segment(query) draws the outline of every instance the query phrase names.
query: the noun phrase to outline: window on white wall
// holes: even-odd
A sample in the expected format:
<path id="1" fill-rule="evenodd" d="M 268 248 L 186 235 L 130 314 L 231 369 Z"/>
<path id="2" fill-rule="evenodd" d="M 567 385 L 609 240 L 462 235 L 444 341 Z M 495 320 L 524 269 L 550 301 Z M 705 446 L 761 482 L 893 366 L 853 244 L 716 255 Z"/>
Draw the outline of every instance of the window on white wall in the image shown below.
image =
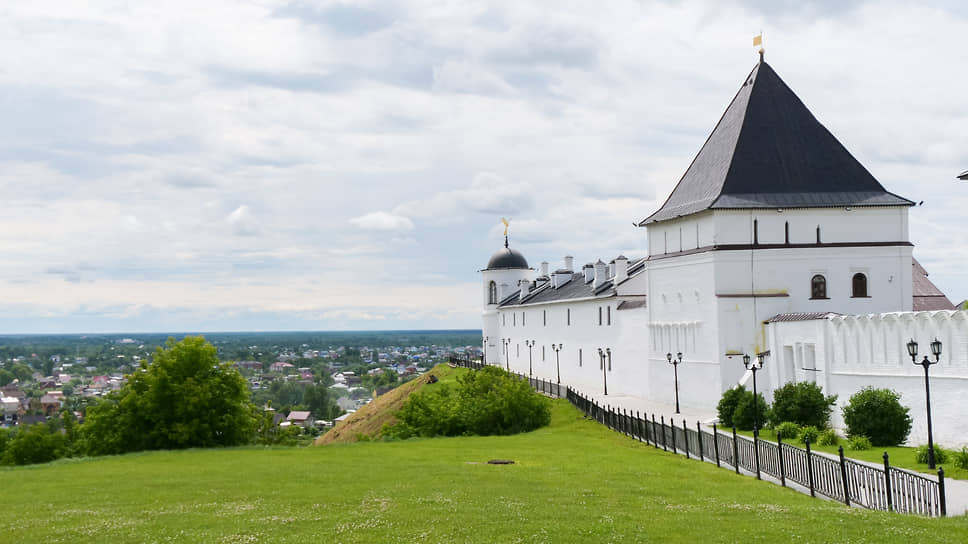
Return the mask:
<path id="1" fill-rule="evenodd" d="M 566 325 L 569 326 L 571 325 L 570 312 L 570 308 L 569 308 L 567 309 L 566 310 Z"/>
<path id="2" fill-rule="evenodd" d="M 581 367 L 583 363 L 582 358 L 582 350 L 583 349 L 579 348 L 578 353 L 578 359 L 579 367 Z"/>
<path id="3" fill-rule="evenodd" d="M 598 308 L 598 325 L 601 326 L 603 322 L 603 313 L 602 308 L 600 305 Z"/>
<path id="4" fill-rule="evenodd" d="M 610 306 L 608 306 L 606 307 L 607 319 L 607 325 L 611 325 L 611 315 Z"/>
<path id="5" fill-rule="evenodd" d="M 497 287 L 495 281 L 490 281 L 488 291 L 489 292 L 488 297 L 488 304 L 497 304 Z"/>
<path id="6" fill-rule="evenodd" d="M 543 326 L 547 326 L 547 311 L 545 310 L 543 310 Z"/>
<path id="7" fill-rule="evenodd" d="M 821 274 L 815 274 L 811 280 L 811 299 L 827 299 L 827 289 L 825 277 Z"/>
<path id="8" fill-rule="evenodd" d="M 545 361 L 546 359 L 546 346 L 542 345 L 542 361 Z"/>
<path id="9" fill-rule="evenodd" d="M 523 310 L 522 312 L 522 325 L 523 327 L 526 326 L 526 320 L 525 318 L 526 314 Z"/>
<path id="10" fill-rule="evenodd" d="M 868 284 L 866 275 L 862 273 L 855 273 L 852 278 L 852 297 L 857 298 L 868 298 Z"/>

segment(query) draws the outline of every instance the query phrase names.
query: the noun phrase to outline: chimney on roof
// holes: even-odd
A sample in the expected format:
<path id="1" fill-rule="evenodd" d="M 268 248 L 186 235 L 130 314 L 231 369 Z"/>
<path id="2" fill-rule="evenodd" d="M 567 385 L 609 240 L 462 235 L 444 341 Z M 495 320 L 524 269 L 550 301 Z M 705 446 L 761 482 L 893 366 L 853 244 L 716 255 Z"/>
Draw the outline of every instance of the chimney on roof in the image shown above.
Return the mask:
<path id="1" fill-rule="evenodd" d="M 566 283 L 571 279 L 573 275 L 573 271 L 562 269 L 558 269 L 560 270 L 556 270 L 552 277 L 553 287 L 556 289 Z"/>
<path id="2" fill-rule="evenodd" d="M 594 266 L 592 263 L 588 263 L 583 266 L 584 281 L 586 284 L 592 282 L 594 278 Z"/>
<path id="3" fill-rule="evenodd" d="M 573 262 L 574 258 L 571 256 L 565 256 L 564 259 L 564 269 L 570 272 L 573 272 Z"/>
<path id="4" fill-rule="evenodd" d="M 530 292 L 530 281 L 526 279 L 520 279 L 519 282 L 519 287 L 520 291 L 519 296 L 519 300 L 522 300 L 527 297 Z"/>
<path id="5" fill-rule="evenodd" d="M 540 275 L 543 276 L 547 277 L 549 274 L 549 262 L 545 261 L 540 263 Z"/>
<path id="6" fill-rule="evenodd" d="M 628 259 L 623 255 L 619 255 L 615 260 L 615 282 L 616 284 L 620 283 L 625 280 L 628 276 Z"/>
<path id="7" fill-rule="evenodd" d="M 594 266 L 594 280 L 593 287 L 597 289 L 607 281 L 607 265 L 599 259 Z"/>

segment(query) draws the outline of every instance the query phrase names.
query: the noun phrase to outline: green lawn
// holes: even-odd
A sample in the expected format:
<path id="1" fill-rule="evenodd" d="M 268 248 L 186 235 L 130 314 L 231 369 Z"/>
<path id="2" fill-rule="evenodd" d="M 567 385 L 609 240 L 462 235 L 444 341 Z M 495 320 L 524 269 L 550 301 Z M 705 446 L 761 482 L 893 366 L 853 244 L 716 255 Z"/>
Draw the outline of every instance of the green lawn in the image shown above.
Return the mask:
<path id="1" fill-rule="evenodd" d="M 916 463 L 915 447 L 874 447 L 869 450 L 852 450 L 848 448 L 847 439 L 841 438 L 840 444 L 844 447 L 844 456 L 868 462 L 883 464 L 883 453 L 888 453 L 891 466 L 928 474 L 936 475 L 938 470 L 931 470 L 926 463 L 922 464 Z M 946 478 L 961 479 L 968 480 L 968 470 L 957 467 L 952 460 L 945 464 L 938 466 L 943 466 Z M 814 443 L 810 445 L 812 451 L 819 451 L 838 456 L 838 446 L 822 446 Z M 771 429 L 762 429 L 759 437 L 776 443 L 776 432 Z M 784 440 L 785 442 L 800 448 L 805 448 L 804 444 L 798 441 Z M 752 438 L 752 431 L 737 431 L 738 433 Z"/>
<path id="2" fill-rule="evenodd" d="M 364 542 L 369 543 L 422 542 L 752 542 L 968 542 L 968 518 L 931 519 L 862 510 L 820 500 L 638 443 L 586 420 L 565 401 L 555 401 L 552 426 L 535 432 L 511 437 L 468 437 L 385 443 L 368 442 L 312 448 L 204 450 L 147 453 L 0 470 L 0 537 L 9 542 Z M 488 459 L 513 459 L 514 465 L 487 465 Z"/>

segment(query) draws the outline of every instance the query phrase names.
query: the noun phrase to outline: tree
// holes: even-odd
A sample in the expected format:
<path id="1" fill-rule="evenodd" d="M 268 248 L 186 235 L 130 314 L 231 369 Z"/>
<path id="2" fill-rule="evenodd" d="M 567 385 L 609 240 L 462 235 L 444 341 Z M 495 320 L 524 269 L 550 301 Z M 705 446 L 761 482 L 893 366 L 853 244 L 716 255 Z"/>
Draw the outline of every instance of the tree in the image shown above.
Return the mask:
<path id="1" fill-rule="evenodd" d="M 807 382 L 791 383 L 786 384 L 774 391 L 774 399 L 772 407 L 772 421 L 776 425 L 786 422 L 792 422 L 802 426 L 811 426 L 821 429 L 826 428 L 833 406 L 836 402 L 837 396 L 824 396 L 822 389 L 814 383 Z"/>
<path id="2" fill-rule="evenodd" d="M 12 382 L 17 377 L 13 373 L 5 369 L 0 369 L 0 386 L 6 385 Z"/>
<path id="3" fill-rule="evenodd" d="M 202 337 L 185 337 L 180 343 L 170 337 L 164 348 L 158 347 L 151 362 L 143 361 L 119 391 L 110 394 L 96 405 L 88 408 L 87 420 L 82 429 L 89 453 L 97 455 L 156 449 L 173 449 L 240 445 L 250 441 L 255 427 L 254 409 L 250 402 L 246 381 L 231 364 L 219 362 L 215 348 Z"/>
<path id="4" fill-rule="evenodd" d="M 911 430 L 912 420 L 909 414 L 909 408 L 901 405 L 899 393 L 889 389 L 878 389 L 868 386 L 851 396 L 848 405 L 843 408 L 842 412 L 849 437 L 866 436 L 874 446 L 895 446 L 903 444 Z"/>

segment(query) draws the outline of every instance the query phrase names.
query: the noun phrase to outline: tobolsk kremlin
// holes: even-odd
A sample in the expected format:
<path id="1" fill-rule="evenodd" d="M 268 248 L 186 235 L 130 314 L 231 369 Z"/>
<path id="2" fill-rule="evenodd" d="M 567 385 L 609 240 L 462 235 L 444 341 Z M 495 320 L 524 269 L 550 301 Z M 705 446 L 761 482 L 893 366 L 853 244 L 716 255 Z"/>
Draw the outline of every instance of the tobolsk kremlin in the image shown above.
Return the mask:
<path id="1" fill-rule="evenodd" d="M 968 424 L 959 405 L 968 392 L 968 311 L 960 310 L 930 281 L 928 273 L 912 255 L 916 242 L 909 238 L 908 213 L 915 202 L 881 184 L 813 114 L 805 103 L 764 58 L 763 51 L 749 74 L 737 74 L 738 90 L 705 142 L 696 141 L 697 154 L 659 210 L 643 210 L 636 227 L 647 241 L 647 255 L 603 255 L 582 263 L 571 256 L 525 255 L 514 248 L 513 226 L 481 272 L 485 361 L 519 373 L 547 377 L 600 398 L 632 396 L 671 406 L 680 401 L 683 411 L 711 414 L 724 391 L 740 383 L 750 387 L 751 367 L 757 367 L 758 389 L 769 399 L 773 390 L 789 382 L 815 382 L 841 406 L 864 386 L 898 390 L 914 421 L 909 442 L 923 442 L 926 433 L 924 368 L 918 364 L 929 358 L 935 441 L 954 446 L 968 444 Z M 671 360 L 680 360 L 676 394 Z M 831 419 L 834 426 L 844 428 L 838 408 Z"/>

